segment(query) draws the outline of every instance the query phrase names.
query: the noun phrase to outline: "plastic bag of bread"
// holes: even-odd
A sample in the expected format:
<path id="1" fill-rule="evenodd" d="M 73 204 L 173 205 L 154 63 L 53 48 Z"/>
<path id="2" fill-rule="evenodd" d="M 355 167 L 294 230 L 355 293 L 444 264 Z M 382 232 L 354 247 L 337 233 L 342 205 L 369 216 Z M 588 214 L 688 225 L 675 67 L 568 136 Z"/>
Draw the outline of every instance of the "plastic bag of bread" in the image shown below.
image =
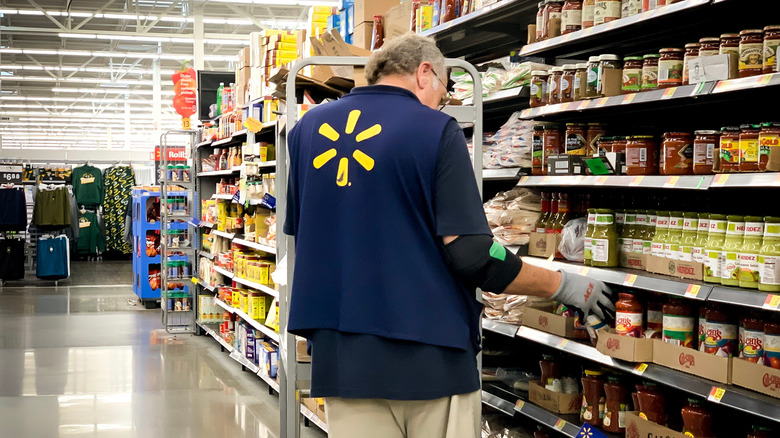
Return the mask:
<path id="1" fill-rule="evenodd" d="M 558 248 L 562 255 L 568 260 L 572 261 L 583 262 L 584 258 L 584 239 L 587 228 L 587 222 L 585 218 L 579 218 L 570 221 L 563 227 L 561 241 Z"/>
<path id="2" fill-rule="evenodd" d="M 507 299 L 509 295 L 501 294 L 497 294 L 489 292 L 483 292 L 482 294 L 484 306 L 487 308 L 502 310 Z"/>
<path id="3" fill-rule="evenodd" d="M 507 225 L 494 228 L 492 231 L 495 240 L 503 245 L 514 246 L 524 245 L 529 243 L 530 239 L 529 233 L 525 231 L 527 227 L 516 227 L 512 225 Z"/>

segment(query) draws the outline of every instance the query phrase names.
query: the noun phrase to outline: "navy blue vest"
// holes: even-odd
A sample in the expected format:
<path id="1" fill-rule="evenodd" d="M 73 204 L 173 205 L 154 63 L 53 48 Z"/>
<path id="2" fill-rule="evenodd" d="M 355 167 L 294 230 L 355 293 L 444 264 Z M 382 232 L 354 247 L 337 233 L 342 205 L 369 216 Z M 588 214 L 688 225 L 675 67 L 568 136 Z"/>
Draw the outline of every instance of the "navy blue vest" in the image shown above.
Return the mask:
<path id="1" fill-rule="evenodd" d="M 425 106 L 409 91 L 388 85 L 357 88 L 344 98 L 309 111 L 293 129 L 288 140 L 291 164 L 289 185 L 291 204 L 285 232 L 295 235 L 296 256 L 289 325 L 290 332 L 306 336 L 311 330 L 329 329 L 462 349 L 479 346 L 478 324 L 481 307 L 471 292 L 455 278 L 446 265 L 440 236 L 436 235 L 433 203 L 436 167 L 441 139 L 450 117 Z"/>

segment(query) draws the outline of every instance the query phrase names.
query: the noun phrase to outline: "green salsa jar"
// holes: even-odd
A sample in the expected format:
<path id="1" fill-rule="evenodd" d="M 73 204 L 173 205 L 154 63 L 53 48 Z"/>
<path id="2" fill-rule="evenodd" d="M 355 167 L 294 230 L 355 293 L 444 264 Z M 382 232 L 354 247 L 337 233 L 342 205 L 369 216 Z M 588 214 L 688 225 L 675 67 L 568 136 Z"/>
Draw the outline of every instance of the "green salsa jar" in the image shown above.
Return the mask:
<path id="1" fill-rule="evenodd" d="M 643 254 L 648 255 L 652 254 L 652 246 L 655 234 L 656 234 L 657 220 L 657 212 L 653 210 L 647 210 L 647 221 L 648 223 L 645 235 L 645 240 L 643 243 Z"/>
<path id="2" fill-rule="evenodd" d="M 704 274 L 704 282 L 721 283 L 721 269 L 723 253 L 723 246 L 725 241 L 727 224 L 725 215 L 719 214 L 710 214 L 710 224 L 707 243 L 705 247 L 705 252 L 704 257 L 705 261 Z"/>
<path id="3" fill-rule="evenodd" d="M 656 231 L 652 243 L 651 254 L 658 257 L 666 257 L 665 248 L 668 242 L 670 212 L 666 211 L 658 211 L 657 216 Z"/>
<path id="4" fill-rule="evenodd" d="M 738 273 L 738 255 L 742 248 L 744 242 L 745 220 L 744 216 L 734 215 L 727 216 L 727 227 L 726 236 L 723 247 L 723 253 L 721 261 L 721 284 L 728 286 L 739 286 Z"/>
<path id="5" fill-rule="evenodd" d="M 629 210 L 625 210 L 624 222 L 621 234 L 621 245 L 618 251 L 622 254 L 630 254 L 633 250 L 633 244 L 636 233 L 636 210 Z"/>
<path id="6" fill-rule="evenodd" d="M 672 211 L 670 214 L 668 232 L 666 241 L 664 243 L 664 253 L 665 257 L 671 260 L 679 260 L 680 256 L 679 254 L 682 237 L 683 221 L 683 213 L 678 211 Z"/>
<path id="7" fill-rule="evenodd" d="M 592 266 L 597 267 L 614 267 L 618 266 L 618 235 L 614 218 L 614 211 L 607 209 L 596 209 L 596 220 L 592 240 L 593 249 L 592 260 Z"/>
<path id="8" fill-rule="evenodd" d="M 587 224 L 586 233 L 584 239 L 584 264 L 591 267 L 592 261 L 592 239 L 596 222 L 596 208 L 588 208 Z"/>
<path id="9" fill-rule="evenodd" d="M 758 256 L 762 247 L 764 228 L 763 218 L 755 216 L 746 216 L 745 223 L 744 239 L 742 249 L 738 256 L 738 279 L 740 287 L 756 289 L 758 287 L 759 275 L 759 271 Z"/>
<path id="10" fill-rule="evenodd" d="M 687 212 L 683 214 L 683 224 L 680 248 L 679 253 L 679 260 L 684 261 L 693 261 L 693 249 L 697 242 L 698 214 L 693 212 Z"/>
<path id="11" fill-rule="evenodd" d="M 647 240 L 648 226 L 648 216 L 646 210 L 637 210 L 636 214 L 635 229 L 636 229 L 633 240 L 632 251 L 633 254 L 644 254 L 644 244 Z"/>
<path id="12" fill-rule="evenodd" d="M 758 258 L 760 275 L 758 289 L 767 292 L 780 292 L 780 218 L 776 217 L 766 217 L 764 233 L 762 246 Z"/>
<path id="13" fill-rule="evenodd" d="M 710 216 L 708 213 L 700 213 L 698 216 L 698 222 L 696 240 L 692 250 L 692 261 L 699 263 L 705 263 L 704 250 L 706 246 L 709 232 Z"/>

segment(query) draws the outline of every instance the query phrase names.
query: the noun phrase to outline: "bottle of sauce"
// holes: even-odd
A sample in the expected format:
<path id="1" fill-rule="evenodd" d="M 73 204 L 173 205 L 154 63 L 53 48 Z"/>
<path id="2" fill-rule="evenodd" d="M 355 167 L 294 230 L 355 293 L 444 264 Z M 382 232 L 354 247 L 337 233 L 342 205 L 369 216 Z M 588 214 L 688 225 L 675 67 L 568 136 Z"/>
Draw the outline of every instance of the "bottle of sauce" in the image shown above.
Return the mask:
<path id="1" fill-rule="evenodd" d="M 681 256 L 680 251 L 682 239 L 683 227 L 683 212 L 674 211 L 670 213 L 669 228 L 667 240 L 664 244 L 664 251 L 665 257 L 671 260 L 680 260 Z"/>
<path id="2" fill-rule="evenodd" d="M 745 124 L 740 126 L 741 130 L 739 141 L 739 172 L 757 172 L 759 169 L 759 141 L 760 125 L 753 125 Z"/>
<path id="3" fill-rule="evenodd" d="M 625 210 L 624 224 L 621 235 L 620 241 L 619 252 L 621 260 L 628 254 L 633 253 L 633 244 L 636 233 L 636 210 Z"/>
<path id="4" fill-rule="evenodd" d="M 627 94 L 637 92 L 641 90 L 643 59 L 641 56 L 628 56 L 623 59 L 624 63 L 622 85 L 622 93 Z"/>
<path id="5" fill-rule="evenodd" d="M 647 240 L 648 224 L 648 218 L 646 210 L 637 210 L 636 215 L 635 232 L 633 240 L 632 251 L 633 254 L 644 254 L 644 244 Z"/>
<path id="6" fill-rule="evenodd" d="M 553 228 L 556 233 L 561 233 L 566 224 L 568 223 L 571 218 L 570 204 L 569 195 L 566 193 L 559 193 L 558 210 L 555 220 L 553 224 Z"/>
<path id="7" fill-rule="evenodd" d="M 665 397 L 658 389 L 655 383 L 651 382 L 647 382 L 643 385 L 637 385 L 637 395 L 640 413 L 639 416 L 644 419 L 663 426 L 666 426 L 666 408 Z"/>
<path id="8" fill-rule="evenodd" d="M 655 233 L 652 241 L 651 252 L 652 255 L 658 257 L 666 257 L 665 246 L 668 242 L 669 230 L 670 212 L 666 211 L 657 211 L 657 221 L 655 229 Z"/>
<path id="9" fill-rule="evenodd" d="M 548 88 L 549 77 L 550 75 L 547 71 L 541 70 L 533 70 L 530 85 L 530 107 L 540 107 L 548 104 L 548 99 L 549 95 Z"/>
<path id="10" fill-rule="evenodd" d="M 598 97 L 603 97 L 607 96 L 606 89 L 606 78 L 609 70 L 616 72 L 622 76 L 622 63 L 619 56 L 612 54 L 604 54 L 599 56 L 599 65 L 597 83 L 597 91 L 596 93 Z"/>
<path id="11" fill-rule="evenodd" d="M 764 230 L 763 217 L 751 216 L 745 218 L 745 232 L 742 250 L 738 255 L 738 273 L 739 287 L 757 289 L 759 277 L 759 271 L 758 256 L 762 246 Z"/>
<path id="12" fill-rule="evenodd" d="M 758 259 L 760 272 L 758 290 L 766 292 L 780 292 L 780 218 L 776 217 L 766 217 L 762 247 L 761 248 Z"/>
<path id="13" fill-rule="evenodd" d="M 763 67 L 764 33 L 762 29 L 749 29 L 740 32 L 739 55 L 739 77 L 747 77 L 757 75 L 761 75 L 763 71 Z"/>
<path id="14" fill-rule="evenodd" d="M 695 131 L 693 161 L 693 174 L 713 174 L 713 156 L 715 148 L 718 147 L 720 132 L 712 130 Z"/>
<path id="15" fill-rule="evenodd" d="M 658 147 L 653 136 L 647 135 L 635 135 L 628 138 L 626 149 L 626 175 L 655 175 L 658 171 Z"/>
<path id="16" fill-rule="evenodd" d="M 730 173 L 739 171 L 739 140 L 741 133 L 741 128 L 731 126 L 721 128 L 720 145 L 720 173 Z"/>
<path id="17" fill-rule="evenodd" d="M 694 153 L 693 142 L 693 138 L 690 133 L 676 132 L 666 132 L 663 137 L 662 148 L 663 162 L 660 173 L 663 175 L 689 175 L 693 173 L 693 159 Z"/>
<path id="18" fill-rule="evenodd" d="M 639 338 L 643 337 L 644 315 L 644 310 L 641 303 L 634 294 L 627 292 L 620 292 L 619 299 L 616 304 L 616 332 L 618 335 Z"/>
<path id="19" fill-rule="evenodd" d="M 684 50 L 679 48 L 665 48 L 660 50 L 660 55 L 658 69 L 658 88 L 666 88 L 680 86 L 683 82 Z"/>
<path id="20" fill-rule="evenodd" d="M 592 266 L 597 267 L 614 267 L 618 266 L 618 236 L 614 219 L 614 214 L 612 210 L 606 209 L 596 209 L 596 222 L 592 239 Z"/>
<path id="21" fill-rule="evenodd" d="M 769 367 L 776 369 L 780 369 L 780 322 L 774 320 L 765 322 L 764 337 L 764 364 Z"/>
<path id="22" fill-rule="evenodd" d="M 533 127 L 532 142 L 532 175 L 543 175 L 544 171 L 543 160 L 544 155 L 543 150 L 544 145 L 543 141 L 544 131 L 544 126 L 538 125 Z"/>
<path id="23" fill-rule="evenodd" d="M 592 98 L 599 97 L 598 92 L 599 64 L 600 66 L 599 56 L 592 56 L 588 58 L 587 69 L 587 80 L 585 88 L 586 93 L 584 97 L 587 98 Z"/>
<path id="24" fill-rule="evenodd" d="M 759 171 L 766 171 L 768 161 L 769 161 L 770 152 L 774 151 L 777 155 L 778 151 L 776 147 L 780 146 L 780 123 L 761 123 L 761 130 L 759 134 Z"/>
<path id="25" fill-rule="evenodd" d="M 563 73 L 563 67 L 553 67 L 550 71 L 550 75 L 548 81 L 548 104 L 556 104 L 560 103 L 560 94 L 561 80 Z"/>
<path id="26" fill-rule="evenodd" d="M 705 352 L 705 347 L 707 324 L 707 320 L 706 315 L 708 308 L 707 306 L 702 306 L 699 308 L 698 327 L 698 351 Z"/>
<path id="27" fill-rule="evenodd" d="M 738 325 L 732 315 L 720 306 L 714 305 L 708 305 L 706 312 L 706 336 L 704 346 L 704 352 L 722 357 L 730 357 L 737 354 L 738 350 Z"/>
<path id="28" fill-rule="evenodd" d="M 653 241 L 655 237 L 657 226 L 657 212 L 653 210 L 647 210 L 647 217 L 648 223 L 645 236 L 645 239 L 643 243 L 643 254 L 647 255 L 652 254 L 652 247 Z"/>
<path id="29" fill-rule="evenodd" d="M 585 85 L 587 81 L 587 63 L 577 63 L 576 68 L 574 82 L 573 100 L 578 101 L 583 99 L 585 94 Z"/>
<path id="30" fill-rule="evenodd" d="M 763 51 L 764 55 L 763 66 L 763 73 L 768 74 L 777 72 L 777 51 L 780 44 L 780 26 L 776 25 L 772 25 L 764 28 L 764 47 Z"/>
<path id="31" fill-rule="evenodd" d="M 720 35 L 720 43 L 719 54 L 727 54 L 731 58 L 731 62 L 737 63 L 739 59 L 739 53 L 740 37 L 738 34 L 730 33 Z"/>
<path id="32" fill-rule="evenodd" d="M 684 261 L 693 261 L 693 250 L 697 242 L 698 218 L 698 213 L 687 212 L 683 214 L 683 225 L 680 248 L 679 251 L 679 260 Z"/>
<path id="33" fill-rule="evenodd" d="M 663 303 L 658 299 L 650 299 L 647 304 L 647 317 L 646 326 L 647 328 L 643 336 L 647 338 L 661 339 L 663 331 Z"/>
<path id="34" fill-rule="evenodd" d="M 658 81 L 660 54 L 648 54 L 643 56 L 642 81 L 641 87 L 642 91 L 653 90 L 658 88 Z"/>
<path id="35" fill-rule="evenodd" d="M 546 29 L 545 38 L 553 38 L 561 35 L 562 14 L 562 10 L 564 2 L 563 0 L 545 0 L 546 14 Z"/>
<path id="36" fill-rule="evenodd" d="M 550 200 L 550 212 L 545 223 L 545 233 L 553 233 L 553 227 L 558 214 L 559 193 L 552 193 Z"/>
<path id="37" fill-rule="evenodd" d="M 685 45 L 682 81 L 682 85 L 689 85 L 689 63 L 691 59 L 698 57 L 701 45 L 700 43 L 689 43 Z"/>
<path id="38" fill-rule="evenodd" d="M 683 300 L 679 298 L 671 298 L 663 307 L 663 341 L 671 344 L 689 348 L 695 348 L 696 337 L 695 333 L 695 318 L 692 308 Z"/>
<path id="39" fill-rule="evenodd" d="M 692 250 L 692 261 L 699 263 L 705 263 L 704 250 L 706 246 L 709 232 L 709 226 L 710 222 L 708 213 L 700 213 L 698 216 L 698 220 L 695 243 Z"/>
<path id="40" fill-rule="evenodd" d="M 704 253 L 705 264 L 704 271 L 704 281 L 712 283 L 721 283 L 721 273 L 723 254 L 723 246 L 725 242 L 727 225 L 726 218 L 723 214 L 710 214 L 710 221 L 708 238 Z"/>
<path id="41" fill-rule="evenodd" d="M 706 37 L 699 40 L 700 46 L 699 50 L 698 57 L 704 57 L 715 56 L 720 53 L 720 38 L 716 37 Z"/>
<path id="42" fill-rule="evenodd" d="M 547 175 L 549 170 L 547 165 L 547 161 L 550 156 L 560 155 L 562 148 L 561 133 L 559 130 L 558 125 L 545 125 L 543 132 L 542 169 L 543 175 Z"/>
<path id="43" fill-rule="evenodd" d="M 695 438 L 715 438 L 713 426 L 713 415 L 703 407 L 700 399 L 688 398 L 688 405 L 682 408 L 681 412 L 684 425 L 683 433 L 687 436 Z"/>
<path id="44" fill-rule="evenodd" d="M 723 247 L 723 253 L 721 271 L 721 284 L 728 286 L 739 286 L 738 274 L 737 255 L 742 248 L 744 241 L 745 222 L 743 216 L 735 215 L 729 215 L 727 218 L 728 221 L 725 241 Z"/>
<path id="45" fill-rule="evenodd" d="M 594 25 L 599 25 L 619 19 L 622 17 L 622 0 L 596 0 L 596 6 L 594 10 Z"/>
<path id="46" fill-rule="evenodd" d="M 587 136 L 588 150 L 586 155 L 589 156 L 594 157 L 599 155 L 598 148 L 598 143 L 603 136 L 607 134 L 606 128 L 604 125 L 596 123 L 589 123 L 588 125 Z"/>
<path id="47" fill-rule="evenodd" d="M 581 411 L 580 420 L 596 427 L 601 426 L 604 415 L 605 406 L 604 377 L 600 371 L 590 370 L 586 369 L 582 378 L 583 394 L 583 401 Z"/>
<path id="48" fill-rule="evenodd" d="M 625 431 L 626 423 L 626 413 L 629 409 L 629 388 L 620 382 L 619 378 L 614 376 L 610 376 L 604 385 L 605 397 L 606 398 L 603 422 L 603 429 L 609 432 L 622 433 Z"/>
<path id="49" fill-rule="evenodd" d="M 576 70 L 576 64 L 566 64 L 562 66 L 563 71 L 560 79 L 560 83 L 558 101 L 561 102 L 570 102 L 574 101 L 574 86 Z"/>
<path id="50" fill-rule="evenodd" d="M 546 231 L 546 224 L 549 219 L 550 211 L 550 199 L 551 197 L 549 192 L 541 192 L 541 210 L 540 215 L 535 224 L 535 232 L 544 234 Z"/>
<path id="51" fill-rule="evenodd" d="M 588 28 L 594 26 L 594 13 L 596 0 L 583 0 L 582 21 L 582 28 Z"/>
<path id="52" fill-rule="evenodd" d="M 456 0 L 442 0 L 441 5 L 440 20 L 440 24 L 442 24 L 453 20 L 458 17 L 458 5 Z"/>
<path id="53" fill-rule="evenodd" d="M 587 267 L 592 265 L 592 238 L 594 233 L 596 221 L 596 208 L 589 208 L 588 211 L 587 222 L 587 226 L 585 235 L 584 240 L 584 263 Z"/>
<path id="54" fill-rule="evenodd" d="M 742 328 L 742 332 L 739 357 L 750 362 L 758 364 L 764 364 L 764 339 L 765 321 L 753 314 L 744 317 L 741 324 Z"/>
<path id="55" fill-rule="evenodd" d="M 585 124 L 573 123 L 566 123 L 565 144 L 565 154 L 582 156 L 586 155 L 587 149 L 587 129 Z"/>
<path id="56" fill-rule="evenodd" d="M 551 386 L 556 379 L 560 381 L 562 378 L 562 370 L 559 362 L 553 355 L 543 355 L 542 359 L 539 363 L 541 370 L 541 386 L 546 387 Z"/>

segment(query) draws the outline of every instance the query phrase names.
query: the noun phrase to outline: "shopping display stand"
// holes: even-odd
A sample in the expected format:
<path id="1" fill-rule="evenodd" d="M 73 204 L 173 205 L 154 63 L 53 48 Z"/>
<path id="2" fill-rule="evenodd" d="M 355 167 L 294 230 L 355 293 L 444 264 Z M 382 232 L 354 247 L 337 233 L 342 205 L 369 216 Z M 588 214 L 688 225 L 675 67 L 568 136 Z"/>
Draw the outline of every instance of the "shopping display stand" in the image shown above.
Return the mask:
<path id="1" fill-rule="evenodd" d="M 279 298 L 280 346 L 279 374 L 280 378 L 280 436 L 284 438 L 299 438 L 300 434 L 301 397 L 309 392 L 311 377 L 311 364 L 296 362 L 296 337 L 287 332 L 289 313 L 290 294 L 295 266 L 295 239 L 280 232 L 277 237 L 277 260 L 287 260 L 287 284 L 280 287 Z M 287 183 L 288 176 L 286 139 L 290 131 L 298 120 L 298 109 L 296 104 L 296 78 L 298 73 L 307 66 L 319 65 L 332 66 L 364 66 L 369 58 L 362 57 L 311 57 L 296 62 L 289 72 L 286 87 L 286 129 L 278 134 L 276 151 L 277 155 L 276 190 L 277 206 L 277 217 L 284 219 L 286 211 Z M 445 106 L 444 112 L 454 117 L 460 124 L 471 124 L 474 149 L 473 166 L 481 196 L 482 190 L 482 143 L 483 129 L 482 87 L 481 78 L 475 67 L 466 61 L 455 59 L 446 59 L 446 67 L 463 69 L 472 76 L 474 84 L 474 98 L 470 105 L 454 106 Z M 482 298 L 479 290 L 477 298 Z"/>

